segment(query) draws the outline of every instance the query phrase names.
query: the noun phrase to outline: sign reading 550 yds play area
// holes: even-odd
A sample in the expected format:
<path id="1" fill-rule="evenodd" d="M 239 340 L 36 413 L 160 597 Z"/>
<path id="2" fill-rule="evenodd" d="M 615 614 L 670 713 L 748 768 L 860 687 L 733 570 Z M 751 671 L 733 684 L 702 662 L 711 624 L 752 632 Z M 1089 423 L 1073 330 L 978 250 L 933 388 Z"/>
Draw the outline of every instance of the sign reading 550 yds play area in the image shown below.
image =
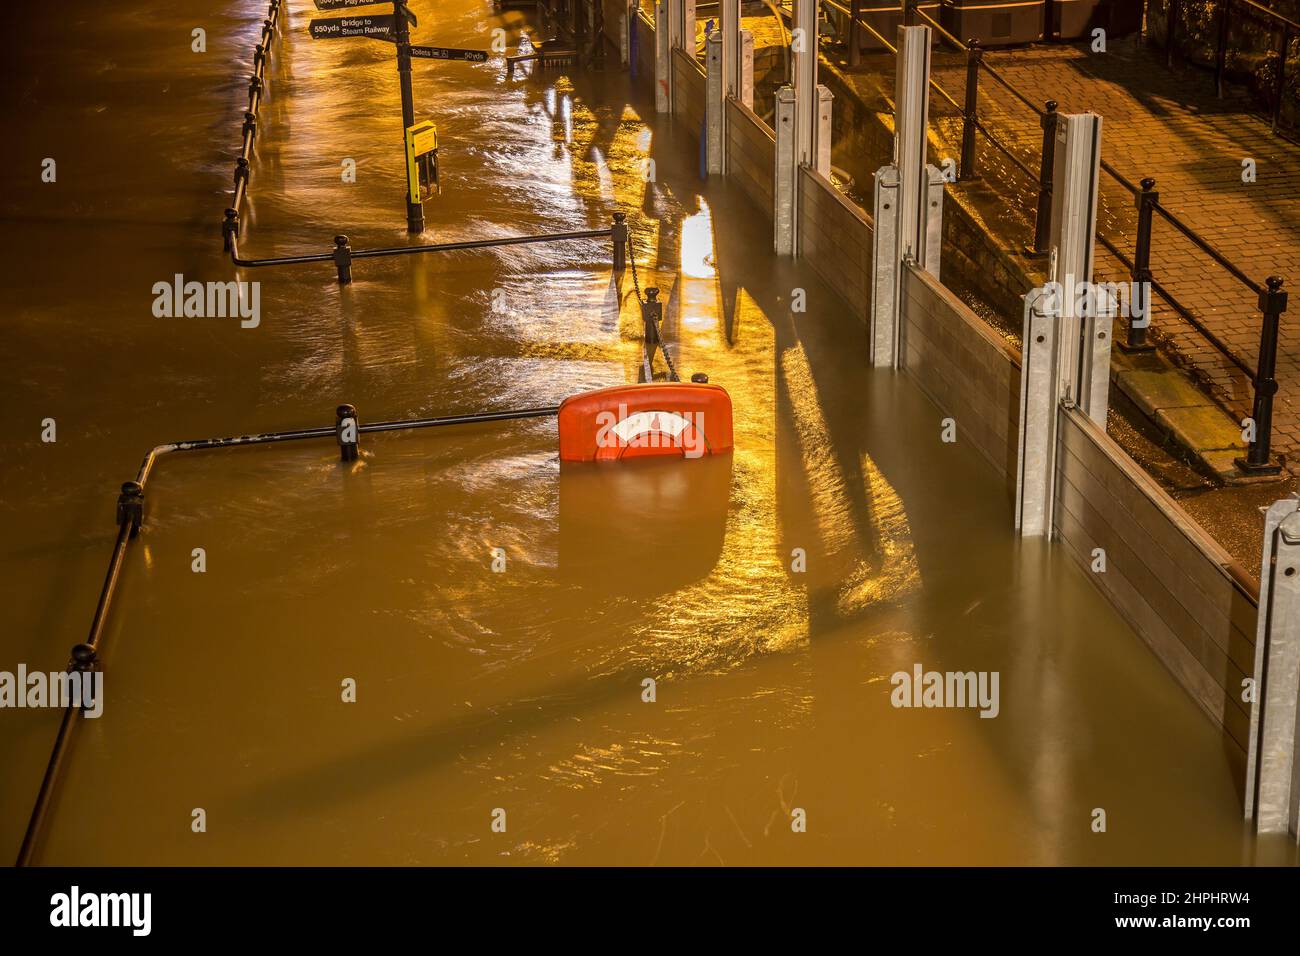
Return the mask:
<path id="1" fill-rule="evenodd" d="M 314 0 L 315 6 L 318 10 L 329 10 L 347 8 L 352 8 L 362 6 L 374 6 L 386 1 L 384 0 Z"/>
<path id="2" fill-rule="evenodd" d="M 397 29 L 394 15 L 336 17 L 313 20 L 310 24 L 310 34 L 313 39 L 351 37 L 361 37 L 396 41 Z"/>

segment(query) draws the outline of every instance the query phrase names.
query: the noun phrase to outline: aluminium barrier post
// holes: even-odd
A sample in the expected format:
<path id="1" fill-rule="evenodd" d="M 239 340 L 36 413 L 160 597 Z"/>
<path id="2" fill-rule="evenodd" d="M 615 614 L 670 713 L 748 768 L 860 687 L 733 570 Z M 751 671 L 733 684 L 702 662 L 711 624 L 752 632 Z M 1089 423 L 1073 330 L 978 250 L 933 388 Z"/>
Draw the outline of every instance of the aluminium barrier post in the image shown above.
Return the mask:
<path id="1" fill-rule="evenodd" d="M 1300 509 L 1295 496 L 1274 502 L 1266 511 L 1263 543 L 1245 788 L 1245 816 L 1259 833 L 1286 835 L 1300 841 L 1300 801 L 1296 798 L 1300 785 L 1300 752 L 1297 716 L 1300 705 Z"/>

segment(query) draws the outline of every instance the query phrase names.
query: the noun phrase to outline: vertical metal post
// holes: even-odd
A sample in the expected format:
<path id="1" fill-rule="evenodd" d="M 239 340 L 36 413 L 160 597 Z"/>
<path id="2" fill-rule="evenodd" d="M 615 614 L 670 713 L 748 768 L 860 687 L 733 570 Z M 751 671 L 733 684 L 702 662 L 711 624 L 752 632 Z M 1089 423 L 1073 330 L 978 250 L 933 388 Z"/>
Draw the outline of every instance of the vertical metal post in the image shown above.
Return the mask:
<path id="1" fill-rule="evenodd" d="M 1245 816 L 1260 833 L 1288 834 L 1300 840 L 1300 801 L 1296 790 L 1300 787 L 1300 742 L 1297 738 L 1297 710 L 1300 705 L 1300 512 L 1295 497 L 1275 502 L 1266 512 L 1260 581 L 1260 589 L 1245 796 Z"/>
<path id="2" fill-rule="evenodd" d="M 630 239 L 630 229 L 626 222 L 626 213 L 616 212 L 613 216 L 613 224 L 611 229 L 613 248 L 613 269 L 617 274 L 625 271 Z"/>
<path id="3" fill-rule="evenodd" d="M 1216 96 L 1221 99 L 1224 95 L 1224 85 L 1226 65 L 1226 54 L 1231 0 L 1218 0 L 1217 8 L 1218 16 L 1215 64 L 1215 76 Z"/>
<path id="4" fill-rule="evenodd" d="M 1037 201 L 1035 232 L 1032 252 L 1037 255 L 1045 255 L 1049 250 L 1052 204 L 1052 185 L 1058 102 L 1049 99 L 1045 105 L 1045 111 L 1039 121 L 1042 132 L 1039 191 Z"/>
<path id="5" fill-rule="evenodd" d="M 332 253 L 336 266 L 339 285 L 350 284 L 352 280 L 351 264 L 352 258 L 348 235 L 339 235 L 334 238 L 335 247 Z"/>
<path id="6" fill-rule="evenodd" d="M 1091 113 L 1062 115 L 1057 118 L 1059 140 L 1054 153 L 1051 244 L 1057 255 L 1055 275 L 1061 286 L 1058 380 L 1063 388 L 1058 398 L 1075 403 L 1099 425 L 1105 426 L 1108 405 L 1111 329 L 1114 321 L 1109 309 L 1091 308 L 1095 295 L 1079 295 L 1080 291 L 1092 291 L 1097 199 L 1099 184 L 1102 118 Z"/>
<path id="7" fill-rule="evenodd" d="M 964 105 L 960 167 L 959 174 L 962 181 L 977 177 L 976 139 L 978 128 L 978 117 L 977 113 L 979 74 L 984 52 L 976 40 L 970 40 L 968 44 L 965 98 Z"/>
<path id="8" fill-rule="evenodd" d="M 1285 94 L 1286 70 L 1287 55 L 1289 51 L 1290 39 L 1289 27 L 1282 25 L 1281 30 L 1281 44 L 1279 50 L 1278 73 L 1276 82 L 1272 115 L 1272 131 L 1276 134 L 1280 120 L 1282 107 Z"/>
<path id="9" fill-rule="evenodd" d="M 1141 182 L 1141 191 L 1135 199 L 1138 211 L 1136 238 L 1131 277 L 1133 288 L 1130 300 L 1132 304 L 1125 350 L 1132 352 L 1153 350 L 1154 346 L 1148 339 L 1152 308 L 1151 291 L 1152 273 L 1150 267 L 1150 252 L 1154 211 L 1159 199 L 1159 193 L 1155 189 L 1155 179 L 1145 177 Z"/>
<path id="10" fill-rule="evenodd" d="M 903 330 L 902 285 L 905 260 L 927 265 L 933 260 L 928 247 L 931 224 L 938 228 L 939 219 L 930 219 L 931 169 L 926 162 L 931 33 L 929 26 L 898 27 L 895 103 L 894 163 L 877 172 L 872 259 L 870 360 L 874 367 L 900 367 L 903 360 Z"/>
<path id="11" fill-rule="evenodd" d="M 404 167 L 406 147 L 406 130 L 414 125 L 414 111 L 412 86 L 409 26 L 409 14 L 405 0 L 394 0 L 394 12 L 397 31 L 397 58 L 403 122 L 402 135 Z M 411 185 L 407 183 L 405 199 L 407 210 L 408 232 L 415 235 L 424 230 L 423 203 L 411 201 Z"/>
<path id="12" fill-rule="evenodd" d="M 1168 0 L 1166 22 L 1166 38 L 1165 42 L 1166 66 L 1172 67 L 1174 59 L 1175 41 L 1180 9 L 1181 0 Z"/>
<path id="13" fill-rule="evenodd" d="M 774 250 L 779 255 L 794 255 L 795 173 L 796 168 L 795 127 L 795 91 L 788 85 L 782 85 L 776 92 L 774 125 L 775 141 L 774 188 Z"/>
<path id="14" fill-rule="evenodd" d="M 897 166 L 890 165 L 879 168 L 874 178 L 872 273 L 871 282 L 869 360 L 874 368 L 891 368 L 895 366 L 896 346 L 895 296 L 898 292 L 896 277 L 899 265 L 896 259 L 899 204 L 898 200 L 899 182 Z"/>
<path id="15" fill-rule="evenodd" d="M 340 460 L 344 462 L 352 462 L 357 460 L 359 456 L 359 425 L 355 407 L 350 404 L 342 404 L 336 408 L 336 437 L 340 450 Z"/>
<path id="16" fill-rule="evenodd" d="M 1282 289 L 1283 278 L 1275 275 L 1267 278 L 1265 290 L 1260 293 L 1258 303 L 1262 318 L 1257 367 L 1254 379 L 1254 397 L 1252 415 L 1255 428 L 1255 440 L 1250 443 L 1246 459 L 1237 459 L 1236 464 L 1243 472 L 1259 474 L 1276 473 L 1279 469 L 1278 464 L 1270 459 L 1273 399 L 1278 390 L 1275 374 L 1278 338 L 1281 314 L 1286 310 L 1288 293 Z"/>
<path id="17" fill-rule="evenodd" d="M 740 33 L 740 44 L 739 48 L 740 60 L 738 71 L 738 99 L 748 108 L 753 109 L 754 91 L 753 62 L 754 58 L 754 41 L 752 33 L 743 29 Z"/>
<path id="18" fill-rule="evenodd" d="M 915 25 L 915 0 L 902 0 L 902 7 L 903 25 L 908 27 Z"/>
<path id="19" fill-rule="evenodd" d="M 920 266 L 936 278 L 940 278 L 940 270 L 943 240 L 942 219 L 945 183 L 942 171 L 934 165 L 928 165 L 926 169 L 928 176 L 928 184 L 925 205 L 925 240 L 923 244 L 924 258 L 919 262 Z"/>
<path id="20" fill-rule="evenodd" d="M 928 104 L 932 31 L 927 26 L 899 27 L 895 96 L 896 111 L 895 160 L 900 179 L 898 245 L 895 261 L 900 262 L 908 253 L 919 261 L 924 261 L 925 200 L 928 187 L 927 157 Z"/>
<path id="21" fill-rule="evenodd" d="M 850 8 L 848 32 L 848 66 L 857 67 L 860 63 L 861 47 L 860 32 L 861 0 L 850 0 Z"/>
<path id="22" fill-rule="evenodd" d="M 1022 354 L 1015 525 L 1021 537 L 1050 536 L 1053 522 L 1059 394 L 1059 322 L 1061 299 L 1058 288 L 1048 287 L 1033 290 L 1026 296 L 1022 337 Z"/>
<path id="23" fill-rule="evenodd" d="M 792 23 L 798 33 L 793 42 L 792 57 L 793 86 L 796 99 L 795 134 L 795 165 L 813 165 L 816 113 L 817 107 L 818 16 L 819 6 L 817 0 L 794 0 Z"/>
<path id="24" fill-rule="evenodd" d="M 720 31 L 715 30 L 706 38 L 706 73 L 705 136 L 706 172 L 710 175 L 718 175 L 723 172 L 724 116 L 725 103 L 723 65 L 723 51 L 724 41 Z"/>
<path id="25" fill-rule="evenodd" d="M 827 86 L 819 84 L 816 88 L 816 106 L 814 134 L 814 148 L 813 165 L 817 172 L 828 179 L 831 174 L 831 162 L 833 139 L 833 118 L 832 113 L 833 93 Z"/>
<path id="26" fill-rule="evenodd" d="M 656 52 L 654 78 L 656 113 L 670 113 L 672 108 L 671 41 L 672 29 L 670 23 L 671 0 L 655 0 L 655 45 Z"/>
<path id="27" fill-rule="evenodd" d="M 739 62 L 740 64 L 741 0 L 719 0 L 720 16 L 721 50 L 720 62 L 722 81 L 722 100 L 738 95 L 740 84 Z"/>

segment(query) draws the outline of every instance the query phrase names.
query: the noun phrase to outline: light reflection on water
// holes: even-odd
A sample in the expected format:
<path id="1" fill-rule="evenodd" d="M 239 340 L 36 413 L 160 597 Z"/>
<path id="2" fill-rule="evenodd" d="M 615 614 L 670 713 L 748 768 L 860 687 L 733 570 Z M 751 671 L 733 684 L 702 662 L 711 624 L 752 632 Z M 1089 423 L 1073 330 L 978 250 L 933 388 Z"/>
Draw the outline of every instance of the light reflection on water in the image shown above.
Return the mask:
<path id="1" fill-rule="evenodd" d="M 394 863 L 463 862 L 791 863 L 1239 862 L 1257 851 L 1241 838 L 1234 784 L 1214 733 L 1159 666 L 1060 555 L 1014 546 L 1002 491 L 972 452 L 938 443 L 937 411 L 903 379 L 866 371 L 862 328 L 805 270 L 772 261 L 766 227 L 733 191 L 699 183 L 695 142 L 659 123 L 616 71 L 586 78 L 526 69 L 508 82 L 499 63 L 417 65 L 418 113 L 439 123 L 444 192 L 427 206 L 427 241 L 606 226 L 615 207 L 630 211 L 642 286 L 663 289 L 669 345 L 684 375 L 703 370 L 733 395 L 737 451 L 730 458 L 607 469 L 559 467 L 552 422 L 534 421 L 365 438 L 363 461 L 344 469 L 329 442 L 172 457 L 151 480 L 149 527 L 131 557 L 105 649 L 110 705 L 76 743 L 44 862 Z M 21 442 L 12 459 L 4 583 L 17 614 L 2 659 L 57 663 L 84 629 L 111 533 L 111 492 L 158 440 L 331 422 L 334 403 L 352 400 L 367 420 L 550 404 L 583 389 L 637 380 L 640 324 L 628 277 L 613 279 L 604 241 L 358 262 L 353 286 L 338 288 L 329 267 L 241 273 L 264 283 L 260 330 L 152 320 L 145 291 L 159 276 L 228 277 L 215 243 L 238 126 L 243 58 L 261 20 L 261 0 L 236 3 L 203 64 L 159 39 L 192 21 L 201 4 L 155 4 L 148 17 L 101 10 L 108 60 L 58 64 L 102 79 L 28 94 L 48 108 L 23 117 L 33 136 L 57 138 L 55 115 L 82 115 L 106 165 L 127 170 L 118 195 L 71 162 L 54 201 L 0 170 L 17 214 L 62 221 L 7 240 L 17 279 L 8 290 L 18 371 L 11 406 L 23 422 L 56 414 L 64 436 L 53 450 Z M 342 231 L 359 247 L 405 243 L 395 69 L 386 44 L 310 43 L 298 10 L 277 53 L 257 151 L 244 251 L 259 255 L 323 250 Z M 888 675 L 920 660 L 927 666 L 1002 671 L 1003 716 L 890 709 Z M 3 839 L 15 847 L 52 731 L 49 715 L 3 715 L 16 769 L 1 786 Z M 420 5 L 421 38 L 477 47 L 500 20 L 479 0 Z M 1089 832 L 1089 809 L 1110 806 L 1114 840 Z M 86 241 L 60 262 L 39 252 L 73 232 Z M 191 807 L 208 809 L 211 840 L 189 834 Z M 809 833 L 790 834 L 789 812 L 808 808 Z M 494 807 L 508 809 L 508 834 L 488 832 Z M 193 547 L 207 549 L 208 573 L 189 572 Z M 358 703 L 339 702 L 342 678 L 357 680 Z M 809 311 L 790 311 L 793 288 L 808 289 Z M 358 183 L 340 181 L 342 158 L 357 160 Z M 90 806 L 113 827 L 83 828 Z M 656 703 L 642 702 L 646 678 L 657 681 Z"/>

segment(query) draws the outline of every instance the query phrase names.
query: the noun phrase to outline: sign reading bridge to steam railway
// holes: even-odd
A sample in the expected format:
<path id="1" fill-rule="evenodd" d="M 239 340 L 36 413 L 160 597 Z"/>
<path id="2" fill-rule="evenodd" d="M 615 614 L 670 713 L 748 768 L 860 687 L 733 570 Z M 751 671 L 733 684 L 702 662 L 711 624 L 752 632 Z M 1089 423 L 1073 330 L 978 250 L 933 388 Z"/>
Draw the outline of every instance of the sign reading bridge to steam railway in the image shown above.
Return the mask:
<path id="1" fill-rule="evenodd" d="M 340 17 L 317 19 L 310 22 L 310 34 L 313 39 L 334 38 L 352 38 L 356 37 L 378 39 L 396 42 L 397 27 L 394 15 L 390 15 Z"/>
<path id="2" fill-rule="evenodd" d="M 487 52 L 478 50 L 411 45 L 409 54 L 414 58 L 454 60 L 479 63 L 487 61 L 488 57 Z"/>

